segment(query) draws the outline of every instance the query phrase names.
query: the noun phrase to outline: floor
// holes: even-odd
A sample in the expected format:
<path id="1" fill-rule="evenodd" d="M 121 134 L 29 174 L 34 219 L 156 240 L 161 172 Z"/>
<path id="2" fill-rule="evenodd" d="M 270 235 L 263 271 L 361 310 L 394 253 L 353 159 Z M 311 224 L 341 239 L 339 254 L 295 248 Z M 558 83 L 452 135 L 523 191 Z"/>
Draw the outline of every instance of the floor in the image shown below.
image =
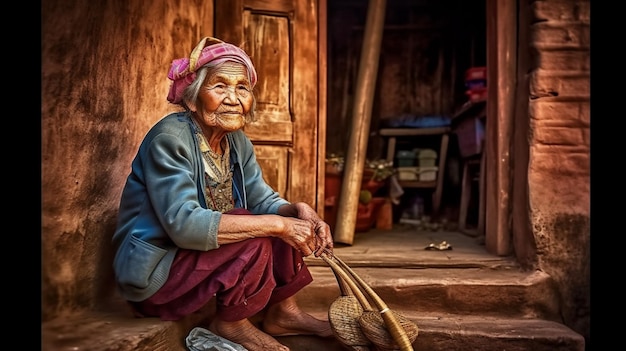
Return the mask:
<path id="1" fill-rule="evenodd" d="M 392 230 L 381 230 L 373 228 L 365 232 L 356 232 L 352 246 L 336 242 L 334 252 L 338 257 L 354 266 L 405 267 L 460 266 L 483 266 L 487 265 L 514 264 L 514 259 L 510 257 L 502 257 L 489 254 L 479 238 L 456 231 L 436 230 L 437 231 L 419 229 L 415 226 L 401 223 L 394 223 Z M 306 260 L 308 265 L 324 265 L 323 260 L 307 256 Z"/>

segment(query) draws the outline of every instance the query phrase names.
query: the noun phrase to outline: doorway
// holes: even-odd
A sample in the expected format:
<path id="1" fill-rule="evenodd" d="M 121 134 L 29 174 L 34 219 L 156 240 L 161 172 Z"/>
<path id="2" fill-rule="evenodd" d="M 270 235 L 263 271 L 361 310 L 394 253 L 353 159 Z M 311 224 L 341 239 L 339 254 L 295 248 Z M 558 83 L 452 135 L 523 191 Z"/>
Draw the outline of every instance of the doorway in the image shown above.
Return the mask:
<path id="1" fill-rule="evenodd" d="M 378 78 L 376 83 L 367 153 L 367 159 L 385 158 L 387 141 L 375 132 L 396 120 L 423 116 L 440 117 L 450 117 L 468 100 L 465 73 L 469 68 L 486 65 L 486 4 L 484 0 L 463 1 L 459 0 L 440 1 L 388 0 L 381 49 Z M 360 53 L 369 1 L 365 0 L 344 1 L 328 0 L 328 96 L 326 145 L 327 155 L 335 156 L 347 149 L 352 116 L 352 107 Z M 460 201 L 462 170 L 456 135 L 452 132 L 448 152 L 442 203 L 444 216 L 448 222 L 457 221 Z M 394 210 L 394 223 L 412 203 L 412 199 L 426 198 L 426 212 L 432 209 L 429 194 L 422 194 L 418 191 L 408 191 Z M 477 223 L 477 204 L 472 203 L 469 220 Z M 437 144 L 438 140 L 432 138 L 426 144 Z"/>
<path id="2" fill-rule="evenodd" d="M 385 148 L 384 141 L 375 134 L 382 124 L 396 117 L 410 114 L 423 115 L 451 115 L 466 99 L 463 75 L 469 67 L 487 66 L 487 94 L 484 153 L 486 157 L 485 244 L 490 253 L 506 256 L 512 252 L 512 226 L 513 174 L 516 178 L 516 185 L 525 183 L 524 155 L 515 154 L 518 158 L 517 169 L 513 170 L 513 142 L 523 147 L 524 141 L 513 137 L 514 121 L 527 120 L 524 96 L 518 97 L 518 92 L 523 92 L 524 78 L 518 76 L 525 70 L 519 67 L 527 50 L 518 50 L 518 45 L 524 45 L 526 30 L 517 24 L 526 21 L 527 4 L 521 7 L 515 0 L 449 0 L 445 1 L 425 0 L 388 0 L 376 91 L 372 111 L 367 155 L 368 159 L 382 157 Z M 358 71 L 357 65 L 369 0 L 328 0 L 327 37 L 327 116 L 326 155 L 334 155 L 347 149 L 351 119 L 352 94 Z M 449 161 L 452 165 L 447 186 L 444 190 L 444 206 L 450 207 L 454 219 L 454 206 L 459 203 L 460 191 L 454 178 L 460 179 L 461 167 L 455 167 L 453 154 Z M 518 192 L 517 200 L 522 210 L 527 200 L 523 198 L 523 192 Z"/>

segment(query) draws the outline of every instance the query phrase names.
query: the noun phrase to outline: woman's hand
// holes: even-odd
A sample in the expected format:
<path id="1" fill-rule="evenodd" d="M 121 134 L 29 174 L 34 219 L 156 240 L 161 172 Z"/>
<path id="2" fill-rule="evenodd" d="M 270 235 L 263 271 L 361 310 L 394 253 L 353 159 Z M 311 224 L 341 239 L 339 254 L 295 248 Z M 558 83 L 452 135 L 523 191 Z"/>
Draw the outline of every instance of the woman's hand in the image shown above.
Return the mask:
<path id="1" fill-rule="evenodd" d="M 286 226 L 288 233 L 284 239 L 293 246 L 301 251 L 304 256 L 308 256 L 313 253 L 317 258 L 326 251 L 327 253 L 332 254 L 333 248 L 333 240 L 329 225 L 319 217 L 312 207 L 305 203 L 300 202 L 290 205 L 281 207 L 279 214 L 286 216 L 295 217 L 299 219 L 288 221 Z"/>

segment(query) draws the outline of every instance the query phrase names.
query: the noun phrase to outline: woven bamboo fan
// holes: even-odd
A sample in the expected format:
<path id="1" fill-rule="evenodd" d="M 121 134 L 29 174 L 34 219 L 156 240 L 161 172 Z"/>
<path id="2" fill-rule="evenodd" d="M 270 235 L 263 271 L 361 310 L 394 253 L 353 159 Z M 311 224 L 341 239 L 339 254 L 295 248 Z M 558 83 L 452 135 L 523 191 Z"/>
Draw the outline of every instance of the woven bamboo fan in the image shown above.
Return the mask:
<path id="1" fill-rule="evenodd" d="M 350 289 L 360 304 L 363 311 L 357 319 L 362 333 L 381 351 L 389 351 L 393 350 L 412 351 L 413 349 L 411 345 L 418 335 L 418 328 L 414 323 L 402 315 L 389 309 L 385 302 L 345 263 L 336 256 L 323 256 L 324 261 L 333 269 L 343 295 L 346 290 Z M 336 334 L 349 334 L 344 327 L 337 326 Z M 374 311 L 365 296 L 366 295 L 374 302 L 379 311 Z M 357 312 L 351 314 L 351 328 L 355 328 L 353 319 Z M 337 310 L 333 311 L 329 310 L 329 318 L 331 313 L 342 313 Z M 353 306 L 352 311 L 357 310 Z M 364 295 L 361 289 L 365 291 Z"/>
<path id="2" fill-rule="evenodd" d="M 360 291 L 356 291 L 359 297 L 355 296 L 353 290 L 345 279 L 341 277 L 341 274 L 348 277 L 344 271 L 337 272 L 338 265 L 334 267 L 329 263 L 338 282 L 341 294 L 336 300 L 332 302 L 329 308 L 328 315 L 333 332 L 338 340 L 347 348 L 354 351 L 369 351 L 372 343 L 364 334 L 359 323 L 359 319 L 363 313 L 363 302 L 367 303 L 367 301 Z M 321 258 L 327 260 L 326 256 Z M 353 286 L 355 282 L 351 282 Z"/>
<path id="3" fill-rule="evenodd" d="M 351 269 L 347 264 L 334 255 L 334 258 L 341 266 L 360 286 L 374 302 L 381 311 L 365 310 L 359 321 L 359 323 L 364 333 L 381 351 L 400 350 L 413 350 L 411 345 L 418 335 L 418 329 L 416 325 L 406 317 L 399 313 L 389 309 L 385 302 L 374 292 L 372 288 Z"/>

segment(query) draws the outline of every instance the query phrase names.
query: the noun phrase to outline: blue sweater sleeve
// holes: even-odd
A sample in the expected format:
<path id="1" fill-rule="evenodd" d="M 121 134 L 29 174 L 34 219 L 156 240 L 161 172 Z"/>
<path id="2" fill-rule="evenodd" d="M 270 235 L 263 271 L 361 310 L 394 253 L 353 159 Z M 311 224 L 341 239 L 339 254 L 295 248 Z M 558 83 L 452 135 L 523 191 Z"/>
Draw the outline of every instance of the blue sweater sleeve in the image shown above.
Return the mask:
<path id="1" fill-rule="evenodd" d="M 161 225 L 168 234 L 169 238 L 180 248 L 200 250 L 204 251 L 217 248 L 217 230 L 221 214 L 220 212 L 203 208 L 200 203 L 200 195 L 198 186 L 201 176 L 201 167 L 195 155 L 196 149 L 188 143 L 182 143 L 180 137 L 168 134 L 161 134 L 153 139 L 144 160 L 144 168 L 150 176 L 146 177 L 147 192 Z"/>

